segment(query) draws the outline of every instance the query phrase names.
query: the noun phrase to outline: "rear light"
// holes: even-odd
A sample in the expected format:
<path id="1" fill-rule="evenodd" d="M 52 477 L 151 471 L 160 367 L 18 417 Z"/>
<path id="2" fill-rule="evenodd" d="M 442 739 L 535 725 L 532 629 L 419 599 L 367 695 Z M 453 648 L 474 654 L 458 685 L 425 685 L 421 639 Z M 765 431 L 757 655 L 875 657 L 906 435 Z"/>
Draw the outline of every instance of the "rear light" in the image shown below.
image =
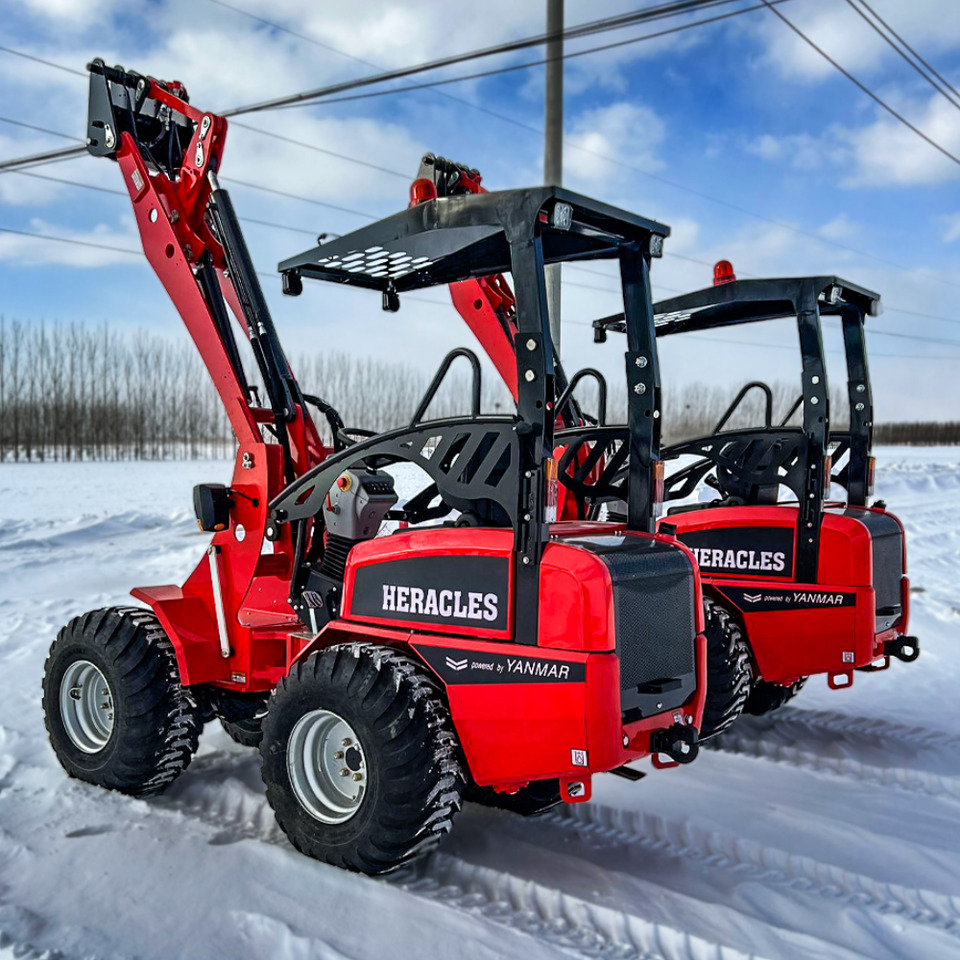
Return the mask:
<path id="1" fill-rule="evenodd" d="M 414 181 L 411 186 L 410 193 L 410 207 L 414 207 L 423 203 L 437 198 L 437 188 L 435 183 L 431 180 L 425 178 L 421 178 Z"/>
<path id="2" fill-rule="evenodd" d="M 548 457 L 544 462 L 544 472 L 546 483 L 544 517 L 545 523 L 553 523 L 557 521 L 559 492 L 558 483 L 557 460 Z"/>
<path id="3" fill-rule="evenodd" d="M 721 260 L 716 263 L 714 267 L 714 276 L 713 285 L 716 286 L 735 281 L 736 277 L 731 262 L 726 260 Z"/>
<path id="4" fill-rule="evenodd" d="M 867 458 L 867 492 L 868 496 L 872 496 L 874 492 L 876 460 L 873 456 Z"/>
<path id="5" fill-rule="evenodd" d="M 652 465 L 652 512 L 655 519 L 662 514 L 665 495 L 665 473 L 663 460 L 655 460 Z"/>

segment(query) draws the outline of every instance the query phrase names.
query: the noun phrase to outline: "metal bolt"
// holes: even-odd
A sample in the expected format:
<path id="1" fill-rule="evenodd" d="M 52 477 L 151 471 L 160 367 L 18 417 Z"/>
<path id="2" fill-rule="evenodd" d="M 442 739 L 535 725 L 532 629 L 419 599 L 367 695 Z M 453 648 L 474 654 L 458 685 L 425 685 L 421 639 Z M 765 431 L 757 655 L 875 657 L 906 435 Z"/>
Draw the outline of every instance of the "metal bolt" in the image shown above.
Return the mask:
<path id="1" fill-rule="evenodd" d="M 334 759 L 339 760 L 343 759 L 345 755 L 343 750 L 334 752 Z"/>
<path id="2" fill-rule="evenodd" d="M 353 742 L 351 738 L 344 738 L 342 741 L 342 746 L 346 748 L 347 747 L 351 746 Z"/>
<path id="3" fill-rule="evenodd" d="M 640 368 L 644 368 L 647 366 L 648 362 L 647 358 L 644 356 L 638 356 L 635 361 L 636 366 Z"/>
<path id="4" fill-rule="evenodd" d="M 113 721 L 114 719 L 114 715 L 112 712 L 107 715 L 107 720 L 109 721 Z"/>
<path id="5" fill-rule="evenodd" d="M 865 392 L 866 388 L 864 384 L 858 384 L 856 387 L 856 392 L 861 393 Z"/>
<path id="6" fill-rule="evenodd" d="M 629 736 L 625 734 L 622 739 L 622 743 L 625 748 L 629 746 Z"/>
<path id="7" fill-rule="evenodd" d="M 657 707 L 658 709 L 663 707 L 663 706 L 662 702 L 658 702 L 657 705 Z"/>
<path id="8" fill-rule="evenodd" d="M 819 402 L 819 398 L 815 396 L 813 396 L 810 401 L 812 405 L 817 405 Z"/>
<path id="9" fill-rule="evenodd" d="M 102 688 L 101 695 L 106 697 L 109 696 L 109 689 L 105 687 L 106 688 Z"/>
<path id="10" fill-rule="evenodd" d="M 534 371 L 527 369 L 524 374 L 524 377 L 527 382 L 531 382 L 535 379 L 535 375 Z"/>
<path id="11" fill-rule="evenodd" d="M 363 781 L 363 777 L 362 773 L 358 772 L 353 775 L 353 780 L 357 782 Z"/>
<path id="12" fill-rule="evenodd" d="M 862 402 L 858 402 L 855 406 L 856 411 L 863 411 L 865 407 L 865 406 Z"/>
<path id="13" fill-rule="evenodd" d="M 345 767 L 340 769 L 340 776 L 342 777 L 346 777 L 350 776 L 350 770 Z"/>
<path id="14" fill-rule="evenodd" d="M 524 556 L 522 560 L 523 564 L 528 565 L 531 563 L 530 558 L 526 556 Z"/>
<path id="15" fill-rule="evenodd" d="M 635 393 L 639 395 L 645 394 L 646 390 L 646 385 L 642 383 L 638 383 L 633 388 Z"/>
<path id="16" fill-rule="evenodd" d="M 820 383 L 820 377 L 816 375 L 815 375 L 811 378 L 811 382 L 816 385 Z"/>
<path id="17" fill-rule="evenodd" d="M 531 351 L 535 350 L 537 345 L 535 340 L 531 338 L 527 340 L 526 344 L 527 350 Z"/>
<path id="18" fill-rule="evenodd" d="M 105 702 L 99 705 L 100 710 L 109 710 L 110 708 L 110 704 Z"/>
<path id="19" fill-rule="evenodd" d="M 528 513 L 524 515 L 524 520 L 528 522 L 531 520 L 531 514 Z"/>

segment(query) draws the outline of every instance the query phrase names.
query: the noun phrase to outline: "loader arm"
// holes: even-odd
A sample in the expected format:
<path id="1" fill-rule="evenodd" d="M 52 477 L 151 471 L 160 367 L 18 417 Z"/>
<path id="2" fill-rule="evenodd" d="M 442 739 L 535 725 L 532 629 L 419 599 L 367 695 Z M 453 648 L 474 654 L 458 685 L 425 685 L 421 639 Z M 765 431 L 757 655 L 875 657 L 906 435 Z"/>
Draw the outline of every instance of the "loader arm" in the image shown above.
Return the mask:
<path id="1" fill-rule="evenodd" d="M 217 529 L 206 556 L 183 586 L 137 588 L 133 595 L 152 606 L 176 649 L 181 678 L 188 684 L 212 682 L 243 691 L 269 688 L 282 673 L 289 653 L 281 643 L 297 622 L 289 606 L 286 585 L 305 531 L 292 526 L 273 546 L 272 553 L 263 551 L 268 502 L 287 484 L 323 461 L 328 453 L 307 410 L 305 400 L 282 349 L 229 196 L 216 182 L 228 127 L 224 118 L 191 106 L 184 86 L 109 67 L 99 60 L 91 63 L 87 152 L 117 161 L 131 200 L 145 256 L 170 297 L 205 363 L 239 444 L 229 495 L 229 523 L 206 529 Z M 268 403 L 261 406 L 256 390 L 247 379 L 230 314 L 249 340 Z"/>

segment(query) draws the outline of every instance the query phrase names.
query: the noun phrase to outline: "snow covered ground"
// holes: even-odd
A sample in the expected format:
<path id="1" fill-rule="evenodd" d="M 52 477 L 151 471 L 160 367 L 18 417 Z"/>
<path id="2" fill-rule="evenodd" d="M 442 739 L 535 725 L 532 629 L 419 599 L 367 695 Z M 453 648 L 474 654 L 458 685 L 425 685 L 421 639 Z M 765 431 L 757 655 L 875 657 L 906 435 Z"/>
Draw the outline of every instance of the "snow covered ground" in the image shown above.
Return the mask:
<path id="1" fill-rule="evenodd" d="M 411 870 L 383 881 L 350 875 L 301 857 L 280 836 L 264 800 L 256 753 L 235 745 L 214 724 L 207 727 L 195 763 L 161 800 L 135 801 L 65 778 L 46 742 L 40 706 L 42 661 L 58 627 L 75 614 L 100 605 L 123 603 L 131 585 L 181 581 L 201 556 L 205 541 L 190 515 L 190 489 L 195 482 L 229 480 L 228 463 L 0 465 L 0 958 L 80 958 L 338 960 L 345 958 L 539 958 L 571 955 L 672 960 L 738 960 L 743 957 L 830 960 L 960 957 L 960 592 L 955 583 L 960 550 L 960 449 L 881 449 L 878 492 L 907 523 L 914 629 L 924 648 L 919 662 L 874 675 L 857 674 L 853 690 L 832 692 L 820 678 L 772 720 L 741 720 L 735 733 L 688 768 L 655 773 L 639 783 L 599 776 L 593 801 L 530 821 L 468 806 L 438 854 Z"/>

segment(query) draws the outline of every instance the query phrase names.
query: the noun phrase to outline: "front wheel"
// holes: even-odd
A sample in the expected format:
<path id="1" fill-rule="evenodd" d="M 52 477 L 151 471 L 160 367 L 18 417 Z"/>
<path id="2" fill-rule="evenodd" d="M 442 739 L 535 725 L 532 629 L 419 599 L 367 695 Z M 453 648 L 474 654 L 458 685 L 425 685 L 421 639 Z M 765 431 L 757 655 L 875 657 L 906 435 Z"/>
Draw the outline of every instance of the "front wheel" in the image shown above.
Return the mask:
<path id="1" fill-rule="evenodd" d="M 57 758 L 70 776 L 138 797 L 160 793 L 187 767 L 198 745 L 202 714 L 193 695 L 181 686 L 173 647 L 153 613 L 137 608 L 105 608 L 77 617 L 61 630 L 50 649 L 43 678 L 43 707 L 48 735 Z"/>
<path id="2" fill-rule="evenodd" d="M 441 690 L 416 659 L 393 649 L 360 642 L 327 648 L 298 663 L 273 693 L 263 722 L 262 773 L 268 799 L 279 825 L 298 851 L 333 865 L 368 874 L 383 874 L 433 847 L 450 828 L 460 807 L 463 782 L 455 734 Z"/>

